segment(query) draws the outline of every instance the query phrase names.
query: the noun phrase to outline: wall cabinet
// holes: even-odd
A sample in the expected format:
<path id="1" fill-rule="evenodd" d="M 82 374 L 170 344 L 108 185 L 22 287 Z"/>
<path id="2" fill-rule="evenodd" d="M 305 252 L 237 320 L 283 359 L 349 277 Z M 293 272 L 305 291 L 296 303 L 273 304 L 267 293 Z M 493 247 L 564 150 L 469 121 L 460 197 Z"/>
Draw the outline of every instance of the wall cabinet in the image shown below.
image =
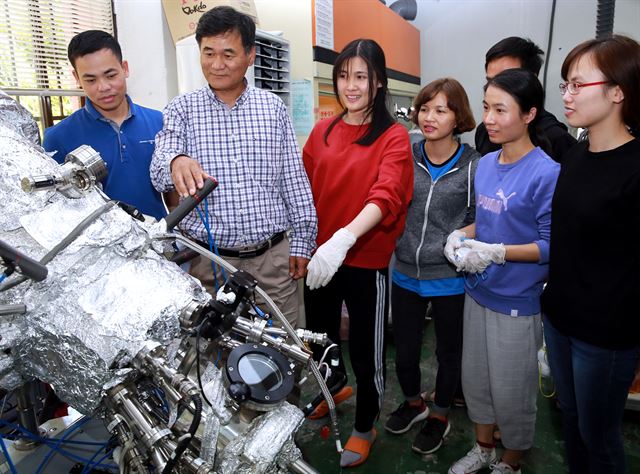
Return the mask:
<path id="1" fill-rule="evenodd" d="M 271 91 L 279 96 L 289 108 L 291 104 L 290 93 L 291 78 L 290 75 L 290 55 L 289 42 L 281 37 L 272 35 L 259 30 L 256 33 L 256 54 L 253 72 L 253 78 L 255 87 Z"/>

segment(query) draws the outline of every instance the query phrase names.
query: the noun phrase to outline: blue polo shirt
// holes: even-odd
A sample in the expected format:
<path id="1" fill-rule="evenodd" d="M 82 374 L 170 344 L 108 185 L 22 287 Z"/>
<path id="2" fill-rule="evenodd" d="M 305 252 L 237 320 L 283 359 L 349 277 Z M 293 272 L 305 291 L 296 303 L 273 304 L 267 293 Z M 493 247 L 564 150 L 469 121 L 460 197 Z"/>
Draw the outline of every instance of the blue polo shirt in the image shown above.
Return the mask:
<path id="1" fill-rule="evenodd" d="M 166 215 L 160 195 L 153 187 L 150 179 L 149 168 L 154 148 L 155 135 L 162 129 L 162 112 L 134 104 L 127 95 L 130 114 L 119 127 L 115 122 L 103 117 L 88 99 L 84 108 L 77 111 L 54 126 L 45 130 L 43 146 L 46 151 L 55 153 L 52 158 L 62 164 L 66 155 L 81 145 L 88 145 L 95 149 L 106 163 L 109 173 L 103 184 L 104 192 L 112 199 L 122 201 L 134 206 L 143 213 L 159 219 Z"/>

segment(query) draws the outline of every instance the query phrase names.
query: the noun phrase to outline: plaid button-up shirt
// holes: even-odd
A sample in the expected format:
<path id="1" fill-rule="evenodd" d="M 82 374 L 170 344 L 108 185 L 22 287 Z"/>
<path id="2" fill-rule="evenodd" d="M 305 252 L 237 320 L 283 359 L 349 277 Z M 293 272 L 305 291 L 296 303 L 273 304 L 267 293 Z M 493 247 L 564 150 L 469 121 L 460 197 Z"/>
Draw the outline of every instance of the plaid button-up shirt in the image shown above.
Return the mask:
<path id="1" fill-rule="evenodd" d="M 216 179 L 220 185 L 208 197 L 209 220 L 215 243 L 221 248 L 235 248 L 254 245 L 265 241 L 278 232 L 291 229 L 291 255 L 310 258 L 317 234 L 317 219 L 308 179 L 304 170 L 294 132 L 285 104 L 275 94 L 248 86 L 231 109 L 219 99 L 208 86 L 183 95 L 171 101 L 163 112 L 163 128 L 156 136 L 154 153 L 150 169 L 152 182 L 158 191 L 163 192 L 173 189 L 169 164 L 176 156 L 184 154 L 199 161 L 205 172 Z M 195 211 L 182 220 L 180 227 L 196 239 L 207 241 L 206 229 Z"/>

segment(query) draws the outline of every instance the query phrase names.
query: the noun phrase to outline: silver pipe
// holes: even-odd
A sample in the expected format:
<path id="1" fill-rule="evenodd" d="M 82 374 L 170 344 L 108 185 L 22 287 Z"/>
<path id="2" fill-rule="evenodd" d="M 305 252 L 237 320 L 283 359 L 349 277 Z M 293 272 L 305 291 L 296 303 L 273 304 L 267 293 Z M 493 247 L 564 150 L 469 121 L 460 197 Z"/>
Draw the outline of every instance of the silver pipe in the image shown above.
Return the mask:
<path id="1" fill-rule="evenodd" d="M 0 305 L 0 316 L 9 315 L 13 315 L 24 314 L 28 311 L 26 305 L 22 304 L 7 304 L 5 305 Z"/>
<path id="2" fill-rule="evenodd" d="M 310 465 L 301 459 L 297 459 L 292 463 L 288 465 L 290 471 L 296 474 L 319 474 L 319 471 L 316 470 Z"/>
<path id="3" fill-rule="evenodd" d="M 329 413 L 334 434 L 337 452 L 342 453 L 342 447 L 340 438 L 340 434 L 334 400 L 326 384 L 319 371 L 318 364 L 312 359 L 310 359 L 309 366 L 313 374 L 316 378 L 320 387 L 322 393 L 328 405 Z"/>
<path id="4" fill-rule="evenodd" d="M 17 399 L 17 411 L 19 424 L 25 429 L 33 434 L 38 435 L 38 426 L 34 404 L 32 400 L 33 382 L 27 382 L 19 388 L 16 393 Z M 14 445 L 16 449 L 23 451 L 27 451 L 36 447 L 39 443 L 27 439 L 20 440 Z"/>

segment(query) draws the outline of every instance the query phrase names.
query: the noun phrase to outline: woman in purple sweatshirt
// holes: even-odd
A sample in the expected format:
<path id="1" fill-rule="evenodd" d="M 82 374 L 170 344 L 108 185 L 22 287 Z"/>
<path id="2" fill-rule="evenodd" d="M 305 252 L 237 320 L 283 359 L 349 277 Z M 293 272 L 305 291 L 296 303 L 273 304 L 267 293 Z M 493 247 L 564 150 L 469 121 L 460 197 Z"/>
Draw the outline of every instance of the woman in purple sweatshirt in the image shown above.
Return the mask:
<path id="1" fill-rule="evenodd" d="M 520 473 L 520 461 L 524 452 L 532 446 L 535 427 L 537 383 L 537 352 L 542 343 L 540 296 L 548 270 L 551 201 L 560 166 L 539 147 L 549 144 L 537 130 L 538 112 L 543 110 L 544 91 L 537 78 L 529 72 L 521 69 L 509 69 L 490 79 L 485 88 L 483 121 L 492 142 L 500 144 L 502 148 L 486 155 L 480 160 L 475 178 L 476 223 L 450 234 L 445 249 L 446 256 L 461 269 L 467 272 L 463 339 L 462 384 L 470 418 L 475 424 L 476 443 L 471 451 L 450 468 L 449 474 L 467 474 L 489 466 L 494 474 Z M 499 462 L 496 457 L 493 434 L 495 424 L 500 426 L 505 450 Z"/>

